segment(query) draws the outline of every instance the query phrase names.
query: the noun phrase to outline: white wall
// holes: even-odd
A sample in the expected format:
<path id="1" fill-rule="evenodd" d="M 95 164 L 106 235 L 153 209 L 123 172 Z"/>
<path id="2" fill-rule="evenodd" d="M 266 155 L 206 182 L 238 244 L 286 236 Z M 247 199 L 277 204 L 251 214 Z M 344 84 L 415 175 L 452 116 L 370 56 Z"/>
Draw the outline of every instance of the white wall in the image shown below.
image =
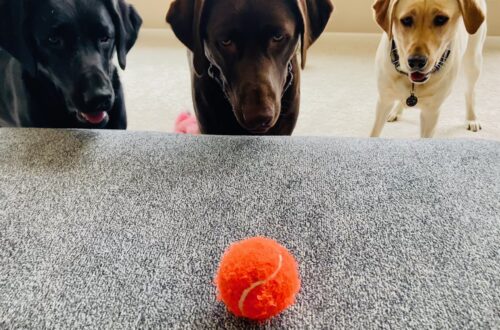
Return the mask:
<path id="1" fill-rule="evenodd" d="M 329 31 L 345 32 L 379 32 L 380 30 L 373 21 L 372 6 L 374 0 L 334 0 L 336 9 L 328 28 Z M 144 20 L 144 28 L 166 28 L 165 18 L 169 5 L 172 0 L 127 0 L 137 8 Z M 496 35 L 500 36 L 500 0 L 487 0 L 489 8 L 489 31 L 490 35 Z"/>

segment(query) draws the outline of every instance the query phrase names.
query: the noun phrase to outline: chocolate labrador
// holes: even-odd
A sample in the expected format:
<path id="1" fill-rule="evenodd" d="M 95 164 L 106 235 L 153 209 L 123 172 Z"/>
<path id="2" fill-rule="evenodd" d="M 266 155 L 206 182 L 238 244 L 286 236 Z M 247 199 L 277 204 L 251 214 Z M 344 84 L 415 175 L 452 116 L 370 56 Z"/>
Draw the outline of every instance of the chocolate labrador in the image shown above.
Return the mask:
<path id="1" fill-rule="evenodd" d="M 202 133 L 208 134 L 239 135 L 255 134 L 262 135 L 290 135 L 294 130 L 299 112 L 300 96 L 300 71 L 296 52 L 301 49 L 302 68 L 305 64 L 307 50 L 323 32 L 333 10 L 333 4 L 329 0 L 177 0 L 172 3 L 167 15 L 167 22 L 171 24 L 175 34 L 190 51 L 190 61 L 192 65 L 192 82 L 193 100 L 197 117 Z"/>
<path id="2" fill-rule="evenodd" d="M 96 128 L 125 129 L 127 124 L 123 93 L 117 70 L 112 61 L 116 49 L 120 66 L 124 69 L 126 65 L 126 55 L 136 41 L 142 20 L 133 7 L 121 0 L 0 0 L 0 92 L 0 126 L 67 128 Z"/>

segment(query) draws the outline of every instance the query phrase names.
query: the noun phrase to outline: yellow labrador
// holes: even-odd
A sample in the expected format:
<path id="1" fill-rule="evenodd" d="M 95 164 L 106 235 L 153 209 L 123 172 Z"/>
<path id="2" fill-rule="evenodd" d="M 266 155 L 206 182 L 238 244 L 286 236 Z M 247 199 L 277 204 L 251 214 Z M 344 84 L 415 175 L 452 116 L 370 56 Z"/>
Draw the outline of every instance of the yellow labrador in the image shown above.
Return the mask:
<path id="1" fill-rule="evenodd" d="M 450 93 L 459 72 L 460 66 L 464 66 L 467 82 L 466 96 L 468 129 L 475 132 L 480 130 L 481 126 L 477 119 L 475 109 L 475 87 L 481 71 L 483 59 L 482 52 L 486 34 L 486 0 L 376 0 L 374 5 L 375 19 L 385 32 L 379 46 L 376 58 L 379 95 L 376 118 L 371 137 L 379 137 L 386 121 L 396 121 L 405 107 L 418 107 L 421 111 L 421 137 L 428 138 L 433 137 L 439 116 L 441 106 Z"/>

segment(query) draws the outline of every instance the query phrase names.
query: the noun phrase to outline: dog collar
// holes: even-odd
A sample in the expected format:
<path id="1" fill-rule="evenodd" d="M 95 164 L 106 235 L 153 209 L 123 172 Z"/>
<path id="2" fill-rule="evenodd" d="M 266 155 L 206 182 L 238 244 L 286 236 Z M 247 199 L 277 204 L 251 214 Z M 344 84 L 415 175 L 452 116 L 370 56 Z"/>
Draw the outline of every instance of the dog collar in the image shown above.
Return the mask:
<path id="1" fill-rule="evenodd" d="M 229 98 L 226 87 L 227 86 L 225 78 L 222 73 L 220 69 L 214 64 L 210 61 L 209 60 L 210 65 L 207 71 L 209 77 L 215 81 L 220 87 L 226 99 L 229 101 Z"/>
<path id="2" fill-rule="evenodd" d="M 401 70 L 400 59 L 396 44 L 394 40 L 392 41 L 391 58 L 392 63 L 395 67 L 396 71 L 403 75 L 408 75 L 408 73 Z M 440 71 L 447 61 L 450 56 L 451 52 L 452 51 L 448 48 L 444 53 L 441 58 L 439 62 L 438 62 L 430 73 L 431 74 L 435 73 L 439 71 Z"/>
<path id="3" fill-rule="evenodd" d="M 400 58 L 395 40 L 392 40 L 391 57 L 391 61 L 395 68 L 397 72 L 403 75 L 408 76 L 409 73 L 403 71 L 401 68 Z M 441 70 L 447 61 L 450 56 L 451 50 L 449 47 L 444 53 L 440 59 L 440 60 L 429 74 L 433 74 Z M 406 101 L 407 107 L 415 107 L 418 103 L 418 98 L 415 94 L 415 83 L 412 82 L 412 88 L 409 96 Z"/>

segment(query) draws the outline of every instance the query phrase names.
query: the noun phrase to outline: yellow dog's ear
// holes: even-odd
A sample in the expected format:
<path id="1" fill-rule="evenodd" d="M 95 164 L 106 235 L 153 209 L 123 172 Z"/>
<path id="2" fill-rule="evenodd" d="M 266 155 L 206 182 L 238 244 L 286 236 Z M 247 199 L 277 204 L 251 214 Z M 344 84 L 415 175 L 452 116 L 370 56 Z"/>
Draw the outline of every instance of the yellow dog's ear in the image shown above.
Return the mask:
<path id="1" fill-rule="evenodd" d="M 175 35 L 183 44 L 193 52 L 193 64 L 196 75 L 202 75 L 204 70 L 208 67 L 208 62 L 205 56 L 204 51 L 202 24 L 202 20 L 205 7 L 205 0 L 176 0 L 172 2 L 167 14 L 166 20 L 171 26 Z"/>
<path id="2" fill-rule="evenodd" d="M 373 6 L 375 20 L 380 27 L 386 32 L 390 39 L 392 39 L 393 14 L 395 7 L 399 0 L 376 0 Z"/>
<path id="3" fill-rule="evenodd" d="M 485 13 L 476 0 L 458 0 L 467 32 L 470 34 L 475 34 L 479 29 L 486 19 Z"/>
<path id="4" fill-rule="evenodd" d="M 301 17 L 302 24 L 301 35 L 301 58 L 302 62 L 301 65 L 303 70 L 305 68 L 307 51 L 312 44 L 316 41 L 323 32 L 327 24 L 334 9 L 333 4 L 331 0 L 296 0 L 297 2 Z"/>

